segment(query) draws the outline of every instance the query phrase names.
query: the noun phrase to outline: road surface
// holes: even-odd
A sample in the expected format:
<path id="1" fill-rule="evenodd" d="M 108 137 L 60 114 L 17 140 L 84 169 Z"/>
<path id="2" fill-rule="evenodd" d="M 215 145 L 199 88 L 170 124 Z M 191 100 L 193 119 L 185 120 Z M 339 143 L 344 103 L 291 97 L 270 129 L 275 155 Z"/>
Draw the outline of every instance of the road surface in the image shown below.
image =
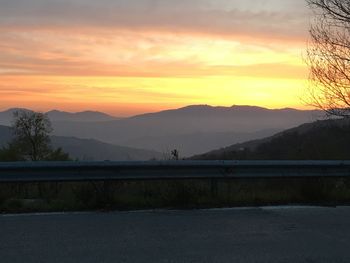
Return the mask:
<path id="1" fill-rule="evenodd" d="M 285 207 L 277 208 L 265 208 L 187 211 L 161 211 L 98 213 L 7 215 L 0 216 L 0 263 L 34 263 L 69 262 L 80 263 L 99 262 L 136 263 L 140 262 L 165 263 L 243 262 L 247 263 L 251 262 L 268 263 L 274 262 L 309 263 L 350 262 L 350 207 L 329 208 L 299 207 L 289 208 Z"/>

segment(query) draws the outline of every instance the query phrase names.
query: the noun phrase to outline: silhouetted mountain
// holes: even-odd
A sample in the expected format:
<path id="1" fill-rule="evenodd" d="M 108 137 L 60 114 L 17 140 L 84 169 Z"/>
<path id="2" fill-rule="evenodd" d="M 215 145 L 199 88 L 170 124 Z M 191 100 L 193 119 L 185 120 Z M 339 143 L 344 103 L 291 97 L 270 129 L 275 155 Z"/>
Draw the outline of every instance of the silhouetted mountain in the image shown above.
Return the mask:
<path id="1" fill-rule="evenodd" d="M 52 136 L 52 143 L 54 147 L 61 147 L 64 151 L 69 153 L 71 157 L 76 158 L 80 160 L 91 161 L 102 161 L 106 160 L 115 161 L 144 161 L 152 159 L 161 159 L 163 155 L 157 152 L 148 150 L 125 147 L 104 143 L 93 139 L 80 139 L 71 137 Z"/>
<path id="2" fill-rule="evenodd" d="M 63 111 L 53 110 L 46 113 L 49 117 L 52 122 L 57 122 L 61 121 L 66 122 L 99 122 L 116 120 L 121 119 L 116 117 L 103 113 L 95 111 L 87 111 L 72 113 Z M 31 112 L 31 110 L 22 108 L 12 108 L 7 110 L 0 113 L 0 125 L 10 125 L 11 121 L 12 121 L 14 112 L 17 111 L 22 110 L 26 111 Z"/>
<path id="3" fill-rule="evenodd" d="M 65 152 L 69 153 L 72 158 L 82 160 L 97 161 L 101 161 L 108 160 L 112 161 L 149 160 L 154 158 L 159 159 L 164 156 L 159 153 L 154 151 L 118 146 L 105 143 L 96 140 L 90 139 L 81 139 L 70 137 L 52 136 L 52 143 L 55 148 L 61 147 Z M 12 135 L 10 128 L 6 126 L 0 126 L 0 147 L 4 146 L 12 139 Z"/>
<path id="4" fill-rule="evenodd" d="M 86 112 L 73 114 L 55 111 L 48 113 L 53 123 L 55 135 L 89 139 L 91 138 L 108 143 L 130 147 L 150 149 L 160 152 L 167 152 L 176 148 L 182 156 L 189 156 L 208 151 L 214 148 L 219 148 L 227 145 L 265 137 L 286 129 L 315 120 L 322 115 L 320 111 L 304 111 L 292 109 L 287 109 L 272 110 L 260 107 L 248 106 L 216 107 L 205 105 L 198 105 L 177 109 L 139 115 L 123 119 L 102 121 L 113 117 L 99 113 Z M 91 121 L 96 118 L 99 121 Z M 0 124 L 2 119 L 0 114 Z"/>
<path id="5" fill-rule="evenodd" d="M 278 111 L 283 111 L 298 112 L 298 110 L 290 109 L 286 109 L 272 110 L 261 107 L 254 106 L 236 105 L 229 107 L 224 107 L 220 106 L 216 107 L 208 105 L 191 105 L 182 108 L 162 111 L 154 113 L 149 113 L 135 116 L 132 118 L 159 117 L 181 117 L 185 116 L 190 117 L 200 117 L 204 116 L 208 117 L 212 116 L 217 117 L 227 117 L 237 116 L 241 117 L 244 116 L 246 117 L 251 116 L 257 113 L 261 113 L 265 112 L 266 113 L 270 112 L 270 113 Z"/>
<path id="6" fill-rule="evenodd" d="M 86 111 L 74 113 L 66 112 L 62 111 L 54 110 L 47 112 L 47 113 L 51 121 L 55 122 L 56 121 L 65 121 L 86 122 L 95 122 L 110 121 L 120 119 L 107 114 L 95 111 Z"/>
<path id="7" fill-rule="evenodd" d="M 295 128 L 284 131 L 273 136 L 258 140 L 254 140 L 213 151 L 207 153 L 202 155 L 195 156 L 189 159 L 204 160 L 319 160 L 350 159 L 350 120 L 346 119 L 340 120 L 327 120 L 304 124 Z"/>
<path id="8" fill-rule="evenodd" d="M 250 133 L 222 132 L 213 133 L 197 132 L 192 134 L 176 135 L 153 137 L 144 137 L 124 142 L 124 144 L 133 147 L 140 147 L 146 149 L 151 149 L 156 147 L 161 152 L 165 153 L 169 153 L 173 149 L 180 149 L 180 155 L 186 154 L 189 155 L 192 153 L 202 153 L 210 149 L 214 149 L 220 147 L 224 145 L 228 145 L 238 141 L 245 141 L 253 139 L 262 138 L 271 135 L 281 130 L 262 130 L 262 131 Z"/>
<path id="9" fill-rule="evenodd" d="M 265 108 L 246 106 L 220 107 L 213 107 L 205 105 L 191 106 L 174 110 L 170 110 L 154 113 L 140 115 L 115 121 L 92 123 L 88 123 L 76 122 L 72 123 L 62 122 L 54 122 L 55 135 L 72 136 L 83 138 L 94 138 L 105 142 L 132 147 L 147 148 L 159 151 L 175 148 L 179 150 L 181 155 L 186 156 L 208 151 L 214 147 L 222 147 L 230 143 L 238 143 L 246 140 L 260 138 L 271 135 L 278 131 L 293 127 L 297 125 L 315 120 L 322 114 L 318 111 L 303 111 L 291 109 L 270 110 Z"/>
<path id="10" fill-rule="evenodd" d="M 11 129 L 9 127 L 0 125 L 0 148 L 4 146 L 11 140 L 12 136 Z"/>
<path id="11" fill-rule="evenodd" d="M 11 123 L 13 119 L 13 116 L 16 111 L 26 111 L 30 112 L 31 110 L 26 109 L 22 108 L 12 108 L 5 111 L 0 112 L 0 125 L 4 125 L 9 126 Z"/>

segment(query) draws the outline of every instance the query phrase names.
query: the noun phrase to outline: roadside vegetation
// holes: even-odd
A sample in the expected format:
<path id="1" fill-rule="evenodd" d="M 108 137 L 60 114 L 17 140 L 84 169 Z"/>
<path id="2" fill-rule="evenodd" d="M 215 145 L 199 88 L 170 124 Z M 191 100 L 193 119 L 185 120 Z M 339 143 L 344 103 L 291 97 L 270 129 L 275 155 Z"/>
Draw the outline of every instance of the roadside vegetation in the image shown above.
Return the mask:
<path id="1" fill-rule="evenodd" d="M 0 212 L 5 213 L 37 212 L 50 211 L 104 211 L 150 209 L 190 209 L 272 205 L 350 205 L 350 179 L 328 178 L 311 178 L 285 179 L 274 179 L 196 180 L 172 181 L 118 181 L 92 182 L 60 183 L 9 183 L 0 185 Z"/>

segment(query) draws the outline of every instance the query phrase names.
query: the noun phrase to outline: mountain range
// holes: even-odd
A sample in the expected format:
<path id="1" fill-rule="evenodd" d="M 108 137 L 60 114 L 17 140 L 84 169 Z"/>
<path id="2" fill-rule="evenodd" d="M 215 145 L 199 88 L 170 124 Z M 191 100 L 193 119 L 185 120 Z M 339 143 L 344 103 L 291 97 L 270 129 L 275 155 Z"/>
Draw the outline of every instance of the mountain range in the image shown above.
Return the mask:
<path id="1" fill-rule="evenodd" d="M 70 157 L 74 159 L 78 159 L 84 161 L 103 161 L 107 160 L 112 161 L 146 161 L 152 159 L 160 159 L 164 156 L 158 152 L 140 149 L 125 147 L 109 144 L 92 139 L 82 139 L 71 137 L 56 136 L 52 136 L 51 139 L 53 147 L 58 148 L 62 148 L 65 152 L 69 153 Z M 0 147 L 6 146 L 6 145 L 12 138 L 12 133 L 10 127 L 0 125 Z"/>
<path id="2" fill-rule="evenodd" d="M 205 105 L 196 105 L 183 108 L 139 115 L 126 118 L 118 118 L 102 113 L 88 111 L 80 113 L 71 113 L 56 111 L 47 112 L 53 124 L 55 136 L 62 136 L 97 140 L 101 142 L 133 148 L 150 149 L 158 152 L 167 153 L 173 149 L 178 149 L 182 157 L 186 157 L 210 151 L 210 150 L 245 141 L 267 137 L 284 130 L 297 126 L 306 122 L 312 122 L 322 117 L 322 112 L 318 111 L 298 110 L 289 108 L 273 110 L 260 107 L 248 106 L 216 107 Z M 0 123 L 8 125 L 14 109 L 0 113 Z"/>
<path id="3" fill-rule="evenodd" d="M 62 111 L 57 110 L 53 110 L 46 113 L 52 122 L 60 121 L 69 122 L 99 122 L 116 120 L 121 119 L 116 117 L 109 115 L 105 113 L 94 111 L 86 111 L 73 113 Z M 12 108 L 5 111 L 0 112 L 0 125 L 9 126 L 13 118 L 13 114 L 17 111 L 30 111 L 32 110 L 21 108 Z"/>

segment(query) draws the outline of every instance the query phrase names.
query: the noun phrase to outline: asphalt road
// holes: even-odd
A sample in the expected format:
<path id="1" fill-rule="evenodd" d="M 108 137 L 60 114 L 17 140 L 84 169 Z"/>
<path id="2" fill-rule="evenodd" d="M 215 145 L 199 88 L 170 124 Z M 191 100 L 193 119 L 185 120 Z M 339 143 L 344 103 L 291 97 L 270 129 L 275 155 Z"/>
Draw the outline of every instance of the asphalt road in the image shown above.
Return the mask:
<path id="1" fill-rule="evenodd" d="M 153 263 L 198 262 L 239 262 L 294 262 L 320 263 L 325 262 L 350 262 L 350 207 L 330 208 L 268 208 L 220 210 L 184 211 L 128 212 L 100 213 L 9 215 L 0 216 L 0 263 L 75 262 L 118 262 L 149 262 Z"/>

